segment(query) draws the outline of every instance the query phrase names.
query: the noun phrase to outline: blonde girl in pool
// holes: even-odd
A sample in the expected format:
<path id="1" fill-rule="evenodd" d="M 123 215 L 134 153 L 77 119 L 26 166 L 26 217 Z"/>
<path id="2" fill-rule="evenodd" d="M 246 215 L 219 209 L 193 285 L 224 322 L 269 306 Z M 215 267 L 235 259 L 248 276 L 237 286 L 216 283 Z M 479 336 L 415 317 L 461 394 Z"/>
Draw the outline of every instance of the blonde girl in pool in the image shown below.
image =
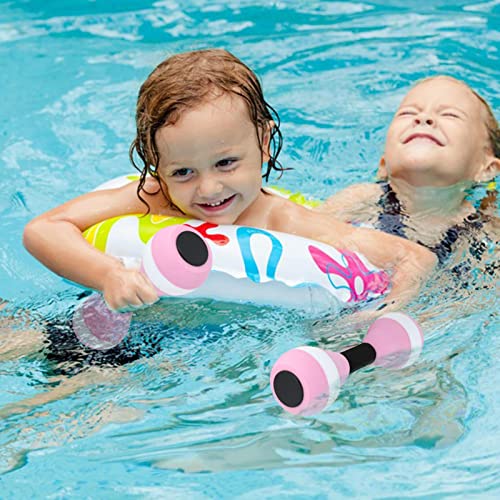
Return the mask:
<path id="1" fill-rule="evenodd" d="M 413 86 L 403 99 L 389 126 L 383 155 L 380 161 L 379 174 L 383 181 L 377 183 L 355 184 L 332 196 L 319 209 L 343 220 L 370 223 L 376 228 L 417 242 L 434 252 L 442 265 L 461 242 L 469 246 L 477 257 L 486 252 L 487 241 L 494 247 L 498 238 L 498 220 L 490 209 L 495 207 L 493 189 L 477 210 L 466 198 L 467 191 L 476 184 L 491 182 L 500 171 L 500 132 L 498 122 L 486 101 L 462 81 L 443 75 L 425 79 Z"/>
<path id="2" fill-rule="evenodd" d="M 140 89 L 136 114 L 137 136 L 132 145 L 131 158 L 136 153 L 142 162 L 140 181 L 121 188 L 90 193 L 79 197 L 41 215 L 28 224 L 24 233 L 24 244 L 32 254 L 53 271 L 73 281 L 102 292 L 109 307 L 117 310 L 130 306 L 140 306 L 153 303 L 158 298 L 152 284 L 137 270 L 126 269 L 120 261 L 93 248 L 82 238 L 82 231 L 99 221 L 122 214 L 151 212 L 163 215 L 183 215 L 220 224 L 238 224 L 291 233 L 341 248 L 361 252 L 376 266 L 393 271 L 391 291 L 387 297 L 388 302 L 402 303 L 415 293 L 422 280 L 433 268 L 436 260 L 432 253 L 416 244 L 369 229 L 360 229 L 307 209 L 262 189 L 262 177 L 267 179 L 272 169 L 282 170 L 276 159 L 281 145 L 278 120 L 274 119 L 255 74 L 237 58 L 223 50 L 202 50 L 175 55 L 162 62 L 149 76 Z M 262 176 L 262 163 L 267 164 L 267 169 Z"/>

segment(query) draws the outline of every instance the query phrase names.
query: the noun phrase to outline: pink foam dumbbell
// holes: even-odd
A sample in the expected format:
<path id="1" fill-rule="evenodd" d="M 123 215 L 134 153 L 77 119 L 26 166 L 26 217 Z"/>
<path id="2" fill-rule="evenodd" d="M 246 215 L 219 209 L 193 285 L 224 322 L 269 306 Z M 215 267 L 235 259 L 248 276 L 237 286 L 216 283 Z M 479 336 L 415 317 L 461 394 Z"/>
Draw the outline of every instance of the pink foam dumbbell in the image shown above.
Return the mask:
<path id="1" fill-rule="evenodd" d="M 200 286 L 207 278 L 211 270 L 212 256 L 209 248 L 203 238 L 193 228 L 183 225 L 175 225 L 164 228 L 151 239 L 146 248 L 142 263 L 141 270 L 149 277 L 156 289 L 159 296 L 178 296 L 186 294 Z M 125 338 L 128 333 L 133 313 L 121 313 L 110 310 L 101 295 L 97 294 L 89 297 L 76 309 L 73 315 L 73 330 L 81 343 L 93 349 L 102 350 L 107 350 L 116 346 Z"/>
<path id="2" fill-rule="evenodd" d="M 116 346 L 125 338 L 128 333 L 132 317 L 132 313 L 120 313 L 110 310 L 100 294 L 93 294 L 83 301 L 76 309 L 73 315 L 72 322 L 73 331 L 81 343 L 95 350 L 107 350 Z"/>
<path id="3" fill-rule="evenodd" d="M 311 415 L 321 411 L 332 403 L 337 398 L 340 388 L 351 373 L 370 364 L 392 368 L 403 368 L 410 365 L 419 357 L 423 344 L 423 336 L 420 326 L 408 315 L 401 313 L 388 313 L 378 319 L 371 325 L 363 342 L 342 352 L 334 352 L 308 346 L 298 347 L 287 352 L 278 359 L 271 372 L 271 385 L 274 397 L 283 408 L 292 414 Z"/>
<path id="4" fill-rule="evenodd" d="M 144 253 L 141 269 L 150 279 L 160 296 L 180 296 L 186 294 L 202 285 L 209 275 L 212 265 L 212 255 L 209 247 L 201 235 L 191 227 L 184 225 L 176 225 L 167 227 L 158 232 L 149 242 Z"/>

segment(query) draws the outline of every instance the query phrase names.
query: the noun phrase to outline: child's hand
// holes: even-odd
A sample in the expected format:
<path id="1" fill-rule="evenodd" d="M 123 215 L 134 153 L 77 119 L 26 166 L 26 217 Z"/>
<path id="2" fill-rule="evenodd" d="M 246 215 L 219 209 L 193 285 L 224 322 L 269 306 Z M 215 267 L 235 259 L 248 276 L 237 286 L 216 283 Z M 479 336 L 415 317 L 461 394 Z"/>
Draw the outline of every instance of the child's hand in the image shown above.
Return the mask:
<path id="1" fill-rule="evenodd" d="M 157 292 L 148 278 L 138 270 L 134 269 L 127 269 L 123 266 L 112 268 L 104 277 L 102 285 L 102 291 L 104 299 L 109 308 L 116 311 L 122 311 L 129 307 L 135 308 L 153 304 L 159 299 Z"/>

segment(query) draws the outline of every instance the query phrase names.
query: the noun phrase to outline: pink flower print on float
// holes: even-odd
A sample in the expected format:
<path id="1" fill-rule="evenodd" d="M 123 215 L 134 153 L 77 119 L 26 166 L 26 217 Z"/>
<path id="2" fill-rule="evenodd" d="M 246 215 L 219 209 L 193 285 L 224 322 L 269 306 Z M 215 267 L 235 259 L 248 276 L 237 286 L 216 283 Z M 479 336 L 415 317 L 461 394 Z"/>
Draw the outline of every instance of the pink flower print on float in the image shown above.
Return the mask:
<path id="1" fill-rule="evenodd" d="M 372 295 L 379 296 L 387 291 L 390 283 L 389 275 L 383 270 L 370 271 L 357 253 L 345 250 L 338 251 L 341 256 L 342 262 L 336 260 L 315 246 L 309 245 L 309 251 L 315 263 L 322 272 L 326 274 L 333 288 L 338 289 L 348 289 L 350 292 L 350 297 L 347 302 L 357 302 L 366 300 Z"/>

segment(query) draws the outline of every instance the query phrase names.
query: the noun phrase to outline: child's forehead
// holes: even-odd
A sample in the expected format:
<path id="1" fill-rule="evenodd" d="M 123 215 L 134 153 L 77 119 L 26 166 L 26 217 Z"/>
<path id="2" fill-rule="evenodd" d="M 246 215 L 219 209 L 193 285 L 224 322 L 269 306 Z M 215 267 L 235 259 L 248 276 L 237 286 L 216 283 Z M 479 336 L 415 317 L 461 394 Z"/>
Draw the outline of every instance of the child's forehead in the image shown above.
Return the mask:
<path id="1" fill-rule="evenodd" d="M 466 106 L 472 109 L 479 111 L 481 107 L 481 102 L 474 94 L 470 88 L 464 83 L 451 77 L 441 76 L 422 81 L 409 90 L 403 99 L 401 105 L 406 105 L 415 101 L 415 103 L 422 103 L 433 102 L 437 104 L 454 105 Z"/>
<path id="2" fill-rule="evenodd" d="M 186 109 L 180 114 L 178 120 L 173 123 L 160 128 L 156 132 L 155 139 L 161 154 L 165 157 L 186 158 L 188 152 L 192 151 L 195 147 L 209 149 L 223 149 L 229 145 L 241 144 L 249 137 L 253 137 L 254 125 L 251 121 L 245 100 L 238 96 L 232 96 L 228 94 L 223 94 L 211 99 L 204 100 L 195 107 Z"/>
<path id="3" fill-rule="evenodd" d="M 213 113 L 220 114 L 228 114 L 237 115 L 241 118 L 250 118 L 249 108 L 244 98 L 236 93 L 220 91 L 213 91 L 203 99 L 192 106 L 187 107 L 180 116 L 181 121 L 183 116 L 192 112 L 197 113 L 201 111 L 211 110 Z"/>

